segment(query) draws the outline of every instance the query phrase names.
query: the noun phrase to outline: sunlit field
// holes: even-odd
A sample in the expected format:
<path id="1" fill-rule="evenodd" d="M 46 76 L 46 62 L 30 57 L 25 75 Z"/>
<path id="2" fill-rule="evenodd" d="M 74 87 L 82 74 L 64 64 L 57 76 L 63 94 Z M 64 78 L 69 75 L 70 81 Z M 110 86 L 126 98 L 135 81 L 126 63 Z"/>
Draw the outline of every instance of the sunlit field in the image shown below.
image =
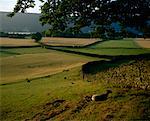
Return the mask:
<path id="1" fill-rule="evenodd" d="M 0 112 L 0 120 L 3 121 L 66 121 L 131 121 L 135 120 L 144 121 L 149 121 L 150 108 L 150 79 L 149 75 L 150 69 L 149 67 L 150 63 L 150 49 L 143 48 L 142 44 L 131 38 L 130 39 L 116 40 L 111 40 L 102 42 L 82 48 L 77 48 L 57 47 L 58 50 L 46 49 L 43 45 L 42 47 L 22 48 L 4 48 L 0 50 L 0 91 L 1 95 Z M 42 42 L 47 42 L 53 45 L 69 46 L 76 45 L 82 45 L 90 44 L 98 40 L 86 40 L 80 41 L 75 38 L 71 38 L 56 39 L 50 40 L 47 38 Z M 117 55 L 132 55 L 147 54 L 147 56 L 128 59 L 125 58 L 117 61 L 112 61 L 109 59 L 98 57 L 92 57 L 89 55 L 83 55 L 86 53 L 101 55 L 110 55 L 115 57 Z M 100 94 L 105 93 L 108 89 L 112 91 L 112 93 L 108 95 L 107 99 L 99 101 L 92 101 L 91 98 L 93 94 Z M 25 44 L 17 45 L 18 39 L 13 41 L 9 40 L 11 44 L 6 45 L 8 46 L 21 46 Z M 71 52 L 61 52 L 64 50 L 68 50 L 82 52 L 82 54 L 74 54 Z M 84 66 L 90 62 L 92 66 Z"/>
<path id="2" fill-rule="evenodd" d="M 43 37 L 41 41 L 43 43 L 47 45 L 58 46 L 83 46 L 88 45 L 94 43 L 98 41 L 101 41 L 101 39 L 95 38 L 96 39 L 90 38 L 92 39 L 88 38 L 70 38 L 54 37 Z M 37 43 L 32 39 L 24 39 L 8 38 L 0 38 L 0 46 L 31 46 L 40 45 Z"/>
<path id="3" fill-rule="evenodd" d="M 0 38 L 0 46 L 33 46 L 38 45 L 38 43 L 34 43 L 36 42 L 32 39 L 23 39 L 9 38 Z"/>
<path id="4" fill-rule="evenodd" d="M 1 84 L 4 83 L 15 82 L 13 81 L 24 79 L 30 79 L 43 76 L 50 75 L 63 71 L 63 70 L 72 68 L 78 66 L 80 66 L 85 63 L 89 61 L 94 60 L 93 58 L 70 54 L 56 51 L 43 49 L 41 48 L 19 48 L 15 49 L 2 49 L 3 51 L 3 58 L 0 59 L 1 61 L 0 66 L 2 71 L 1 72 Z M 4 51 L 8 53 L 13 53 L 4 57 Z"/>
<path id="5" fill-rule="evenodd" d="M 90 38 L 92 39 L 88 38 L 90 39 L 86 38 L 88 39 L 84 38 L 66 38 L 52 37 L 46 37 L 42 39 L 42 42 L 47 45 L 58 46 L 83 46 L 88 45 L 94 43 L 98 41 L 102 41 L 101 40 L 97 38 L 97 39 Z"/>
<path id="6" fill-rule="evenodd" d="M 133 40 L 135 39 L 124 39 L 122 40 L 110 40 L 99 43 L 95 45 L 90 46 L 85 48 L 61 48 L 59 49 L 65 50 L 69 50 L 77 52 L 87 53 L 101 55 L 134 55 L 146 53 L 150 53 L 150 49 L 142 48 L 142 46 L 141 46 L 135 41 Z M 149 46 L 148 44 L 147 46 Z"/>
<path id="7" fill-rule="evenodd" d="M 138 45 L 144 48 L 150 48 L 150 37 L 149 39 L 147 38 L 148 39 L 138 38 L 134 41 L 136 41 Z"/>
<path id="8" fill-rule="evenodd" d="M 130 68 L 136 69 L 140 63 L 130 62 L 130 64 L 123 66 L 118 67 L 110 70 L 98 73 L 96 75 L 89 75 L 86 81 L 82 77 L 81 68 L 79 67 L 75 68 L 53 75 L 49 77 L 45 77 L 36 79 L 29 82 L 25 81 L 18 83 L 9 84 L 0 86 L 1 94 L 1 116 L 2 121 L 19 120 L 52 120 L 59 121 L 64 120 L 79 121 L 83 120 L 90 121 L 104 121 L 107 119 L 112 119 L 116 121 L 124 120 L 125 121 L 129 121 L 133 119 L 137 119 L 142 121 L 143 119 L 147 120 L 150 112 L 149 104 L 150 98 L 149 94 L 150 92 L 143 89 L 139 89 L 133 86 L 139 81 L 135 78 L 139 74 L 135 73 L 132 74 Z M 91 96 L 96 93 L 100 94 L 105 92 L 108 89 L 112 89 L 113 93 L 109 95 L 108 99 L 104 101 L 96 101 L 98 102 L 91 101 Z M 128 87 L 128 80 L 124 80 L 122 85 L 119 81 L 122 81 L 118 75 L 117 77 L 116 70 L 118 74 L 125 75 L 125 77 L 129 79 L 132 85 Z M 106 83 L 109 78 L 110 74 L 114 74 L 113 81 L 109 83 Z M 145 68 L 143 71 L 148 71 L 145 64 L 141 63 Z M 144 74 L 147 78 L 147 73 L 141 73 Z M 148 64 L 150 62 L 144 61 Z M 143 83 L 142 86 L 146 86 Z M 127 66 L 129 68 L 124 68 Z M 147 79 L 146 83 L 149 81 Z M 135 77 L 133 75 L 137 75 Z M 141 78 L 145 78 L 144 76 Z"/>

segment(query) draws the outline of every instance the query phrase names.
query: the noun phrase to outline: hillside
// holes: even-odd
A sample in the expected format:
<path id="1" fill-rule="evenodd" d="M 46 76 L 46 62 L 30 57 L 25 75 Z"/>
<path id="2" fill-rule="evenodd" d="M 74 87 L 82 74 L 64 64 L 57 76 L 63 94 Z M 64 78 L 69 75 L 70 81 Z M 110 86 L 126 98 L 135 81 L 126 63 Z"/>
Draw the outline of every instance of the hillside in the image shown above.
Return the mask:
<path id="1" fill-rule="evenodd" d="M 13 17 L 12 18 L 8 17 L 7 18 L 7 14 L 9 14 L 9 12 L 0 12 L 0 32 L 42 32 L 42 31 L 47 29 L 48 28 L 48 24 L 47 26 L 42 26 L 39 21 L 40 14 L 34 13 L 18 13 Z"/>
<path id="2" fill-rule="evenodd" d="M 117 67 L 111 68 L 108 70 L 99 72 L 95 75 L 94 73 L 90 79 L 90 75 L 88 76 L 88 80 L 83 80 L 80 68 L 76 68 L 53 75 L 49 77 L 35 79 L 29 83 L 25 81 L 21 83 L 6 85 L 1 86 L 2 92 L 2 120 L 5 121 L 15 120 L 34 121 L 44 121 L 48 120 L 61 121 L 108 121 L 130 121 L 134 120 L 147 121 L 150 119 L 149 115 L 150 113 L 149 103 L 150 99 L 149 92 L 149 88 L 146 89 L 140 88 L 140 83 L 138 84 L 139 80 L 137 80 L 138 73 L 134 73 L 131 77 L 130 67 L 138 71 L 138 67 L 144 66 L 141 74 L 143 75 L 142 79 L 146 79 L 148 73 L 142 73 L 146 71 L 149 71 L 148 66 L 150 62 L 148 58 L 144 58 L 141 60 L 135 59 L 129 63 L 124 64 Z M 96 93 L 100 94 L 106 91 L 106 89 L 111 89 L 112 91 L 107 100 L 101 101 L 91 101 L 91 96 Z M 125 83 L 119 85 L 120 79 L 116 73 L 114 73 L 118 70 L 121 74 L 123 73 L 130 80 L 133 86 L 129 87 L 127 86 L 128 80 L 124 80 Z M 107 83 L 107 75 L 111 74 L 115 76 Z M 148 85 L 145 83 L 149 83 L 149 80 L 143 80 L 144 82 L 142 87 Z M 134 86 L 135 82 L 138 86 L 136 87 Z M 106 77 L 103 77 L 105 73 Z M 92 78 L 96 76 L 98 78 Z"/>
<path id="3" fill-rule="evenodd" d="M 143 121 L 150 121 L 150 78 L 149 74 L 150 70 L 150 49 L 142 48 L 143 43 L 137 43 L 135 39 L 128 38 L 121 40 L 114 40 L 104 41 L 81 48 L 75 48 L 75 46 L 70 47 L 55 47 L 63 52 L 56 51 L 54 46 L 48 49 L 49 45 L 44 45 L 42 47 L 22 48 L 24 47 L 16 48 L 2 48 L 0 53 L 0 66 L 2 71 L 0 81 L 1 100 L 0 109 L 1 121 L 54 121 L 132 121 L 136 120 Z M 63 45 L 74 44 L 75 40 L 77 45 L 82 44 L 76 39 L 72 38 L 74 41 L 62 38 L 62 41 L 55 38 L 56 43 L 48 38 L 47 44 L 65 44 Z M 91 97 L 96 94 L 102 95 L 108 90 L 112 92 L 100 101 L 92 101 Z M 10 39 L 7 41 L 13 41 L 12 44 L 16 45 L 21 42 L 15 43 L 18 41 L 24 41 L 19 39 L 19 40 Z M 67 53 L 64 51 L 69 50 Z M 85 39 L 84 42 L 88 42 Z"/>

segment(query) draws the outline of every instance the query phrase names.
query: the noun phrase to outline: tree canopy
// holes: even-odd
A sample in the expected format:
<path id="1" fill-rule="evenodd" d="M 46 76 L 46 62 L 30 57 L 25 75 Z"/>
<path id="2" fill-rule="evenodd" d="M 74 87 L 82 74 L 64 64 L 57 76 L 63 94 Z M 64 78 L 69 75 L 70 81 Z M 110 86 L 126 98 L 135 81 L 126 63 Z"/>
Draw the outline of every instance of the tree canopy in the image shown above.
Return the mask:
<path id="1" fill-rule="evenodd" d="M 103 34 L 108 31 L 113 31 L 113 30 L 112 26 L 110 26 L 112 23 L 117 22 L 123 27 L 129 26 L 130 27 L 135 27 L 139 30 L 146 33 L 150 31 L 150 0 L 48 0 L 44 1 L 42 0 L 38 0 L 41 1 L 41 15 L 40 20 L 43 26 L 45 24 L 50 24 L 50 31 L 53 32 L 57 32 L 55 31 L 61 32 L 71 30 L 75 33 L 81 32 L 80 31 L 80 29 L 86 26 L 90 26 L 93 30 L 94 33 L 103 33 Z M 15 7 L 14 6 L 14 11 L 9 15 L 12 16 L 18 12 L 25 12 L 27 8 L 34 7 L 35 5 L 35 1 L 33 0 L 18 0 Z"/>
<path id="2" fill-rule="evenodd" d="M 32 34 L 32 39 L 35 39 L 35 42 L 41 42 L 39 41 L 43 38 L 42 37 L 41 33 L 37 32 L 38 33 Z"/>

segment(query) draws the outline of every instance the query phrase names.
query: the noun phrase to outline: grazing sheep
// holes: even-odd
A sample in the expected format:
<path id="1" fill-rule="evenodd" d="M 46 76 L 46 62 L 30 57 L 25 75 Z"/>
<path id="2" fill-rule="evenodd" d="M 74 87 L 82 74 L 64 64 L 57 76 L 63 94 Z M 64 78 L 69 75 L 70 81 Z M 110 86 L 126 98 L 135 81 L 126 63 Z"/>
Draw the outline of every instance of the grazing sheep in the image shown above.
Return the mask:
<path id="1" fill-rule="evenodd" d="M 103 94 L 96 94 L 92 96 L 92 101 L 102 101 L 106 100 L 110 92 L 111 93 L 113 92 L 111 90 L 107 90 L 107 92 Z"/>

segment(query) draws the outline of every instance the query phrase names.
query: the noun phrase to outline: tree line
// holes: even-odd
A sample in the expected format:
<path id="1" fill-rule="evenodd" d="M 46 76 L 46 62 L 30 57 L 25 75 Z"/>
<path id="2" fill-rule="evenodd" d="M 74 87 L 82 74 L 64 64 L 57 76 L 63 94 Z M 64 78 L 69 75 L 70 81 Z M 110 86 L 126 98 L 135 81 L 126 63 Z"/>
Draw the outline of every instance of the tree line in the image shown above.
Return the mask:
<path id="1" fill-rule="evenodd" d="M 125 28 L 128 27 L 133 27 L 142 32 L 145 37 L 150 37 L 150 0 L 48 0 L 44 1 L 42 0 L 38 0 L 41 1 L 41 15 L 40 20 L 42 24 L 42 25 L 49 24 L 50 26 L 49 30 L 49 34 L 53 35 L 56 33 L 60 33 L 69 32 L 73 35 L 77 35 L 77 34 L 81 33 L 81 28 L 88 26 L 92 28 L 92 34 L 101 37 L 106 37 L 108 33 L 109 34 L 115 33 L 115 31 L 111 24 L 117 22 L 119 23 L 121 30 L 121 32 L 127 33 Z M 35 1 L 33 0 L 18 0 L 15 7 L 14 6 L 14 10 L 9 16 L 13 16 L 18 12 L 26 12 L 26 9 L 30 8 L 35 6 Z"/>

